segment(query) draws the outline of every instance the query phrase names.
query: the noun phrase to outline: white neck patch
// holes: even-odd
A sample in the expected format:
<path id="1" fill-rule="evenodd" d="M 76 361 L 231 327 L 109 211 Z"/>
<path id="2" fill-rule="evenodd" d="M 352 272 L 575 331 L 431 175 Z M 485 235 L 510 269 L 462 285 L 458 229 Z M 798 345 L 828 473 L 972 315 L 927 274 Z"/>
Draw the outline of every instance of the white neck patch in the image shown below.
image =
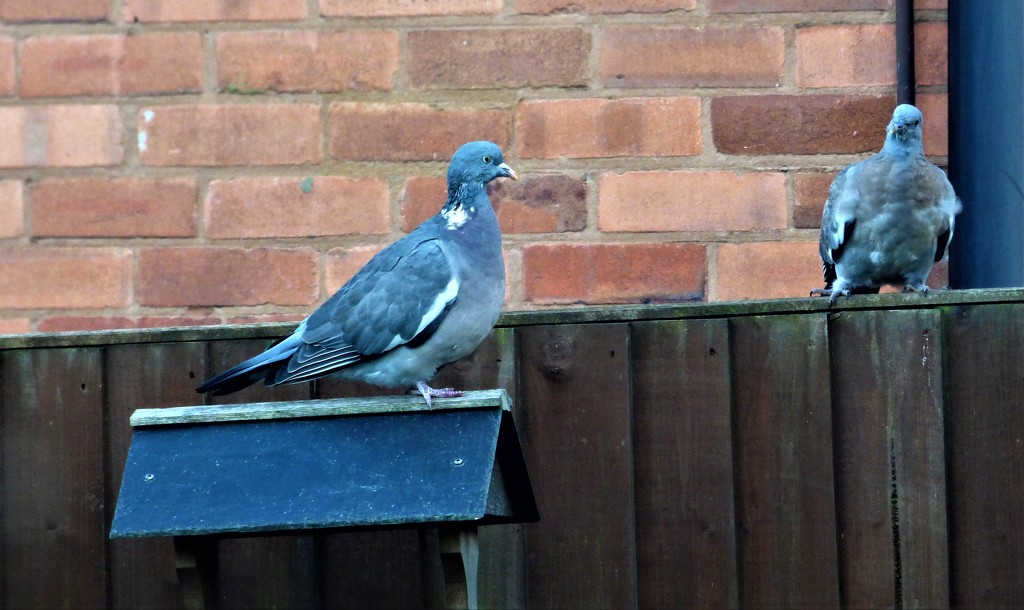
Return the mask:
<path id="1" fill-rule="evenodd" d="M 469 219 L 469 214 L 461 204 L 448 209 L 442 210 L 442 216 L 446 221 L 446 228 L 449 230 L 456 230 L 462 227 Z"/>

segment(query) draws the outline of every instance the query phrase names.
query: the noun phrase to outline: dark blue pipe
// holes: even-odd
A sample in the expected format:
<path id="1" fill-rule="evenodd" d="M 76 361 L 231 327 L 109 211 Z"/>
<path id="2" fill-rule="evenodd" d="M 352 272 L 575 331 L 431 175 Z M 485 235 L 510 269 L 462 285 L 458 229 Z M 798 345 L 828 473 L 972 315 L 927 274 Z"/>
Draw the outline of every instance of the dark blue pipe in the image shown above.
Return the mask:
<path id="1" fill-rule="evenodd" d="M 950 255 L 950 285 L 954 288 L 975 288 L 1024 286 L 1024 86 L 1024 2 L 1013 0 L 954 1 L 949 2 L 949 176 L 965 208 L 957 219 Z"/>

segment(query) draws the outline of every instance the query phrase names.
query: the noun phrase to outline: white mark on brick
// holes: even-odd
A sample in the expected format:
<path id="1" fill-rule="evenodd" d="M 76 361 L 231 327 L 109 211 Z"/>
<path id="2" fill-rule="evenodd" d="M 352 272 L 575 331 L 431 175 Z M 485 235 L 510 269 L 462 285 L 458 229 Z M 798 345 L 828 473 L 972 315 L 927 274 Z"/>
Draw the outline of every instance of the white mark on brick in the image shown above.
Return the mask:
<path id="1" fill-rule="evenodd" d="M 140 152 L 148 150 L 147 149 L 148 134 L 146 130 L 139 130 L 137 138 L 138 144 L 138 148 Z"/>
<path id="2" fill-rule="evenodd" d="M 148 123 L 152 121 L 154 117 L 154 112 L 151 110 L 146 109 L 143 113 L 143 120 Z"/>

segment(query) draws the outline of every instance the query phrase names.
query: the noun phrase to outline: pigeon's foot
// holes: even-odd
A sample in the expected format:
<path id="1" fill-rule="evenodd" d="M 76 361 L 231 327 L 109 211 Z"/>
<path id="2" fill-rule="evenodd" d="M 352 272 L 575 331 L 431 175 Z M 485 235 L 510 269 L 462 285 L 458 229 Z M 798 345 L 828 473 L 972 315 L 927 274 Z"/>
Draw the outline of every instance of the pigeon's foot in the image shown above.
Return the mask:
<path id="1" fill-rule="evenodd" d="M 424 381 L 417 381 L 416 388 L 426 401 L 428 408 L 432 408 L 432 397 L 445 398 L 460 397 L 464 395 L 463 391 L 452 388 L 432 388 Z"/>
<path id="2" fill-rule="evenodd" d="M 810 296 L 828 296 L 830 305 L 834 304 L 839 296 L 850 296 L 850 290 L 838 290 L 834 288 L 816 288 L 811 290 Z"/>
<path id="3" fill-rule="evenodd" d="M 908 284 L 904 286 L 903 292 L 905 293 L 918 292 L 926 295 L 930 288 L 926 284 L 922 283 L 923 284 L 916 285 Z"/>

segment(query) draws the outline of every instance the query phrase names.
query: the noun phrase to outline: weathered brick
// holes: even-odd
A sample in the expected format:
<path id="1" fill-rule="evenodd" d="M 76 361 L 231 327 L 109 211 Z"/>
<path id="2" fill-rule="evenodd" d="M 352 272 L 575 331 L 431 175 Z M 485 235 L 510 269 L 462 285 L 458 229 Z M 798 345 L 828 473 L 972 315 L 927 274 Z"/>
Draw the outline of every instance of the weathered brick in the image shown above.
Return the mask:
<path id="1" fill-rule="evenodd" d="M 865 11 L 886 10 L 892 7 L 892 0 L 709 0 L 708 10 L 712 13 L 749 13 L 784 12 L 841 11 Z"/>
<path id="2" fill-rule="evenodd" d="M 196 235 L 196 216 L 197 186 L 192 178 L 115 178 L 83 177 L 46 179 L 30 186 L 33 237 L 187 237 Z"/>
<path id="3" fill-rule="evenodd" d="M 247 249 L 223 247 L 181 247 L 177 248 L 143 248 L 139 255 L 139 272 L 138 300 L 141 305 L 163 307 L 252 305 L 272 304 L 279 305 L 309 305 L 317 298 L 317 256 L 311 249 L 259 248 Z"/>
<path id="4" fill-rule="evenodd" d="M 121 138 L 123 127 L 117 107 L 112 105 L 56 105 L 52 106 L 14 106 L 0 107 L 0 133 L 4 134 L 4 145 L 0 147 L 0 167 L 79 167 L 115 165 L 122 161 L 124 154 Z"/>
<path id="5" fill-rule="evenodd" d="M 734 87 L 775 86 L 781 82 L 785 52 L 783 28 L 750 26 L 725 28 L 654 27 L 612 27 L 604 31 L 601 45 L 600 76 L 606 87 L 670 87 L 723 86 Z"/>
<path id="6" fill-rule="evenodd" d="M 691 97 L 668 97 L 662 98 L 590 99 L 539 100 L 523 102 L 517 107 L 516 118 L 519 156 L 543 158 L 591 158 L 633 156 L 683 156 L 700 154 L 702 148 L 700 110 L 700 99 Z"/>
<path id="7" fill-rule="evenodd" d="M 131 251 L 118 248 L 49 248 L 45 247 L 19 248 L 0 248 L 0 305 L 0 309 L 38 309 L 55 308 L 64 309 L 125 307 L 129 304 L 132 276 Z"/>
<path id="8" fill-rule="evenodd" d="M 5 318 L 0 320 L 0 334 L 9 335 L 26 333 L 31 332 L 31 319 L 27 318 Z"/>
<path id="9" fill-rule="evenodd" d="M 138 139 L 140 161 L 146 165 L 173 166 L 263 165 L 283 165 L 313 163 L 321 161 L 320 130 L 320 113 L 317 105 L 293 103 L 258 105 L 175 105 L 144 108 L 139 114 Z"/>
<path id="10" fill-rule="evenodd" d="M 429 160 L 448 160 L 459 146 L 471 140 L 490 140 L 505 148 L 510 141 L 511 117 L 509 111 L 493 109 L 438 109 L 426 104 L 411 103 L 401 104 L 379 104 L 336 102 L 329 107 L 330 153 L 334 158 L 371 161 L 378 160 L 410 161 Z"/>
<path id="11" fill-rule="evenodd" d="M 0 180 L 0 238 L 21 237 L 24 233 L 24 195 L 23 183 L 18 180 Z"/>
<path id="12" fill-rule="evenodd" d="M 198 91 L 202 85 L 202 42 L 199 33 L 149 33 L 129 36 L 117 35 L 37 36 L 21 42 L 19 51 L 21 62 L 21 95 L 25 97 L 155 93 Z"/>
<path id="13" fill-rule="evenodd" d="M 387 90 L 391 88 L 398 63 L 399 44 L 398 35 L 392 31 L 354 31 L 332 32 L 302 31 L 272 31 L 268 32 L 237 32 L 223 33 L 217 36 L 218 80 L 221 90 L 319 91 L 324 92 L 351 90 Z"/>
<path id="14" fill-rule="evenodd" d="M 829 188 L 837 172 L 800 172 L 793 175 L 794 185 L 794 227 L 799 228 L 819 229 L 821 225 L 821 219 L 823 208 L 828 196 Z"/>
<path id="15" fill-rule="evenodd" d="M 817 241 L 728 243 L 719 245 L 717 255 L 716 300 L 730 300 L 807 297 L 811 289 L 823 287 Z"/>
<path id="16" fill-rule="evenodd" d="M 274 314 L 257 314 L 233 316 L 229 316 L 225 322 L 229 324 L 246 324 L 265 323 L 288 322 L 295 322 L 300 321 L 306 317 L 306 314 L 296 313 L 294 314 L 276 313 Z"/>
<path id="17" fill-rule="evenodd" d="M 184 22 L 207 21 L 284 21 L 305 19 L 308 14 L 306 0 L 190 0 L 186 3 L 179 0 L 125 0 L 123 14 L 125 22 Z"/>
<path id="18" fill-rule="evenodd" d="M 914 5 L 915 10 L 944 10 L 948 8 L 948 0 L 915 0 Z"/>
<path id="19" fill-rule="evenodd" d="M 136 317 L 124 316 L 55 316 L 42 319 L 37 323 L 37 331 L 44 332 L 90 331 L 136 328 L 159 328 L 177 326 L 194 326 L 218 324 L 222 323 L 221 318 L 206 316 L 140 316 Z"/>
<path id="20" fill-rule="evenodd" d="M 0 37 L 0 95 L 10 95 L 14 93 L 15 87 L 15 45 L 12 39 L 4 37 Z"/>
<path id="21" fill-rule="evenodd" d="M 390 224 L 388 187 L 383 180 L 376 178 L 347 178 L 332 176 L 314 177 L 256 177 L 213 181 L 209 187 L 205 215 L 206 237 L 215 238 L 297 237 L 379 233 L 389 232 Z"/>
<path id="22" fill-rule="evenodd" d="M 829 87 L 889 85 L 895 83 L 895 28 L 890 24 L 868 24 L 864 25 L 832 25 L 798 28 L 795 39 L 796 67 L 796 84 L 801 87 Z"/>
<path id="23" fill-rule="evenodd" d="M 668 231 L 736 231 L 781 229 L 787 227 L 787 214 L 785 180 L 783 174 L 771 172 L 738 173 L 727 171 L 693 172 L 642 171 L 618 174 L 608 173 L 602 175 L 599 184 L 599 228 L 604 232 L 625 231 L 649 232 Z"/>
<path id="24" fill-rule="evenodd" d="M 684 243 L 577 244 L 560 243 L 556 244 L 530 244 L 523 249 L 522 266 L 525 301 L 537 304 L 654 302 L 699 299 L 704 289 L 706 264 L 704 247 L 698 244 Z"/>
<path id="25" fill-rule="evenodd" d="M 384 245 L 373 245 L 344 248 L 336 248 L 328 251 L 325 262 L 324 277 L 324 298 L 333 294 L 361 269 L 369 260 L 383 249 Z"/>
<path id="26" fill-rule="evenodd" d="M 859 153 L 878 150 L 884 140 L 886 128 L 895 103 L 891 96 L 791 95 L 772 96 L 741 96 L 712 99 L 711 110 L 712 128 L 714 143 L 720 153 L 741 155 Z"/>
<path id="27" fill-rule="evenodd" d="M 923 130 L 924 150 L 926 155 L 948 156 L 949 123 L 948 116 L 948 95 L 944 93 L 917 94 L 916 103 L 924 117 Z"/>
<path id="28" fill-rule="evenodd" d="M 648 0 L 640 3 L 634 0 L 516 0 L 516 10 L 520 13 L 549 15 L 555 13 L 579 12 L 594 13 L 656 13 L 680 10 L 692 10 L 696 8 L 696 0 Z"/>
<path id="29" fill-rule="evenodd" d="M 0 5 L 0 21 L 45 21 L 50 22 L 73 21 L 101 21 L 107 19 L 109 0 L 4 0 Z"/>
<path id="30" fill-rule="evenodd" d="M 948 28 L 946 22 L 929 22 L 915 24 L 915 78 L 917 86 L 926 85 L 943 85 L 948 83 Z"/>
<path id="31" fill-rule="evenodd" d="M 465 15 L 496 14 L 501 11 L 502 0 L 448 0 L 441 2 L 434 0 L 320 0 L 320 9 L 323 16 L 338 17 L 382 17 L 405 16 L 442 16 Z"/>
<path id="32" fill-rule="evenodd" d="M 891 24 L 868 25 L 832 25 L 801 28 L 797 31 L 795 41 L 796 63 L 796 84 L 801 87 L 842 87 L 894 85 L 896 80 L 895 55 L 895 27 Z M 919 23 L 915 27 L 915 76 L 917 85 L 944 85 L 947 80 L 947 35 L 945 22 Z"/>
<path id="33" fill-rule="evenodd" d="M 413 31 L 408 36 L 410 82 L 417 87 L 480 88 L 544 86 L 578 86 L 586 83 L 588 58 L 591 44 L 589 34 L 581 28 L 536 28 L 435 30 Z"/>
<path id="34" fill-rule="evenodd" d="M 587 216 L 586 201 L 587 186 L 582 180 L 562 175 L 523 175 L 518 182 L 498 180 L 488 184 L 489 196 L 496 210 L 501 228 L 504 234 L 579 231 L 585 228 Z M 444 178 L 424 177 L 414 177 L 407 180 L 402 205 L 402 230 L 408 232 L 425 220 L 436 214 L 443 204 L 446 196 L 446 183 Z"/>

